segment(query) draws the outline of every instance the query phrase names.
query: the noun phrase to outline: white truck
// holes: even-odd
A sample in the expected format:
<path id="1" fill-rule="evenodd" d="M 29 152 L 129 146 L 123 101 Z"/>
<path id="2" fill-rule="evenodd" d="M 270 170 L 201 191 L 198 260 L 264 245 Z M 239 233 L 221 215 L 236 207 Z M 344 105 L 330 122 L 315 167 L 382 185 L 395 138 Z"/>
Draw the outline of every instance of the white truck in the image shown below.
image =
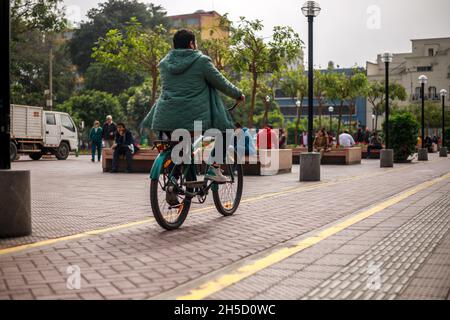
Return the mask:
<path id="1" fill-rule="evenodd" d="M 19 154 L 28 154 L 31 159 L 39 161 L 44 154 L 54 154 L 58 160 L 66 160 L 71 152 L 78 150 L 78 134 L 77 129 L 72 119 L 69 114 L 60 112 L 47 111 L 39 107 L 16 105 L 11 105 L 11 143 L 10 147 L 11 153 L 11 161 L 16 160 Z"/>

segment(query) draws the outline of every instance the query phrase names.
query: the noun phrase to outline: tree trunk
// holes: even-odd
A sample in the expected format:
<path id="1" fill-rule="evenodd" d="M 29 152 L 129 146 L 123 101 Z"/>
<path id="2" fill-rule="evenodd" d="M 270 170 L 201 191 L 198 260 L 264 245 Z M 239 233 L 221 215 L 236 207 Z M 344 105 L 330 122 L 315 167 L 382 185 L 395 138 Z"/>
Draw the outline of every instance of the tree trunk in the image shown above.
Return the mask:
<path id="1" fill-rule="evenodd" d="M 251 103 L 249 112 L 248 117 L 248 126 L 249 128 L 253 128 L 253 117 L 256 99 L 257 90 L 258 80 L 258 76 L 257 72 L 253 71 L 253 85 L 252 92 Z"/>
<path id="2" fill-rule="evenodd" d="M 152 94 L 150 104 L 150 109 L 153 108 L 154 105 L 156 101 L 157 96 L 158 82 L 158 70 L 156 66 L 154 66 L 152 72 Z"/>
<path id="3" fill-rule="evenodd" d="M 376 113 L 375 122 L 375 126 L 374 131 L 378 131 L 378 118 L 379 116 L 377 111 Z"/>
<path id="4" fill-rule="evenodd" d="M 336 135 L 337 141 L 337 146 L 340 146 L 339 140 L 339 136 L 341 131 L 342 120 L 343 112 L 343 101 L 341 101 L 339 108 L 339 112 L 338 127 Z"/>
<path id="5" fill-rule="evenodd" d="M 265 111 L 263 119 L 263 125 L 268 125 L 268 118 L 269 108 L 269 104 L 268 102 L 264 100 Z"/>
<path id="6" fill-rule="evenodd" d="M 297 117 L 296 124 L 294 132 L 295 136 L 295 145 L 297 146 L 299 145 L 298 136 L 300 121 L 301 120 L 302 106 L 299 107 L 301 108 L 297 107 Z"/>
<path id="7" fill-rule="evenodd" d="M 319 104 L 318 108 L 319 110 L 318 109 L 319 113 L 319 128 L 322 128 L 322 117 L 323 109 L 322 111 L 323 107 L 322 102 L 319 98 Z"/>

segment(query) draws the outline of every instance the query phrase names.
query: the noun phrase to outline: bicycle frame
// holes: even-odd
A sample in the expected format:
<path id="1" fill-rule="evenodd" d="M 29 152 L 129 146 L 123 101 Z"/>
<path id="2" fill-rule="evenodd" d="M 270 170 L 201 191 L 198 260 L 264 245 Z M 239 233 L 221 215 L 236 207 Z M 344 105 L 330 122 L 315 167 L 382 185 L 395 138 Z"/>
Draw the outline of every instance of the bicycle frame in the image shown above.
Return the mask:
<path id="1" fill-rule="evenodd" d="M 162 150 L 158 156 L 155 160 L 150 173 L 150 179 L 154 180 L 158 180 L 161 172 L 167 161 L 171 161 L 171 154 L 174 147 L 167 147 L 166 149 Z M 186 195 L 190 197 L 201 196 L 205 195 L 210 190 L 217 191 L 219 187 L 217 183 L 212 182 L 200 188 L 200 192 L 191 193 L 186 191 Z M 189 177 L 191 181 L 197 181 L 197 177 L 196 164 L 192 163 L 187 165 L 183 173 L 183 177 Z M 204 140 L 204 136 L 200 136 L 191 146 L 191 159 L 194 163 L 195 155 L 201 148 Z M 234 176 L 232 171 L 231 174 L 232 181 L 234 184 Z M 168 176 L 170 182 L 172 179 L 172 173 Z M 182 185 L 183 183 L 186 181 L 182 181 Z M 210 166 L 208 163 L 208 167 Z"/>

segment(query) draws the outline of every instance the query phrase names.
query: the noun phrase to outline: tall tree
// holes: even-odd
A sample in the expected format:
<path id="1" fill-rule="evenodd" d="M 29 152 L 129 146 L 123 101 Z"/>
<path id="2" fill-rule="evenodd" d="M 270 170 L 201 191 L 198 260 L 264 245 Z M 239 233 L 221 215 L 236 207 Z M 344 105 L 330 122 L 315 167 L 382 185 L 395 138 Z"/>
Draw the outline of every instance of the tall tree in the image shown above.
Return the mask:
<path id="1" fill-rule="evenodd" d="M 96 44 L 100 37 L 104 37 L 107 32 L 112 29 L 116 29 L 123 33 L 129 22 L 133 17 L 142 24 L 142 27 L 151 29 L 161 25 L 168 29 L 169 24 L 165 10 L 160 6 L 152 4 L 146 4 L 133 0 L 109 0 L 106 2 L 102 3 L 96 8 L 90 10 L 87 15 L 87 21 L 84 21 L 75 32 L 70 44 L 70 51 L 73 62 L 77 65 L 79 72 L 85 73 L 89 66 L 93 61 L 92 56 L 92 49 Z"/>
<path id="2" fill-rule="evenodd" d="M 373 81 L 368 84 L 367 97 L 369 102 L 372 106 L 373 113 L 375 116 L 375 128 L 378 128 L 378 120 L 379 116 L 385 112 L 385 100 L 386 94 L 385 89 L 385 85 L 384 81 L 381 82 L 377 81 Z M 405 101 L 407 98 L 407 94 L 406 90 L 402 85 L 395 82 L 389 84 L 390 99 L 391 103 L 397 100 L 401 101 Z"/>
<path id="3" fill-rule="evenodd" d="M 337 134 L 338 136 L 341 130 L 344 105 L 345 101 L 349 98 L 349 87 L 348 80 L 345 73 L 340 73 L 334 72 L 332 73 L 328 73 L 325 79 L 325 83 L 327 90 L 327 97 L 334 105 L 338 110 L 339 115 L 338 120 L 338 125 Z"/>
<path id="4" fill-rule="evenodd" d="M 294 131 L 295 138 L 294 139 L 295 145 L 299 144 L 298 137 L 299 139 L 299 130 L 303 108 L 303 104 L 304 100 L 308 93 L 308 80 L 303 68 L 304 67 L 299 67 L 296 69 L 287 71 L 283 75 L 280 81 L 280 86 L 282 91 L 288 96 L 292 98 L 295 103 L 296 100 L 300 101 L 300 106 L 296 106 L 296 112 L 297 116 Z"/>
<path id="5" fill-rule="evenodd" d="M 151 29 L 144 30 L 142 25 L 133 17 L 123 33 L 117 29 L 113 29 L 109 31 L 104 38 L 100 38 L 97 46 L 93 48 L 93 58 L 99 62 L 111 67 L 117 68 L 122 71 L 132 74 L 138 74 L 145 70 L 149 75 L 152 81 L 151 91 L 152 95 L 150 102 L 152 108 L 157 98 L 159 73 L 158 66 L 159 62 L 167 53 L 170 49 L 170 45 L 167 40 L 166 31 L 162 25 Z"/>
<path id="6" fill-rule="evenodd" d="M 250 73 L 252 84 L 250 106 L 248 114 L 248 126 L 253 128 L 253 116 L 257 97 L 258 83 L 262 75 L 280 70 L 284 66 L 300 56 L 302 43 L 298 34 L 294 32 L 292 28 L 288 27 L 275 27 L 271 38 L 267 43 L 263 37 L 259 35 L 263 28 L 262 21 L 258 20 L 250 21 L 241 16 L 240 20 L 236 26 L 231 26 L 231 47 L 232 61 L 235 68 L 238 72 Z"/>
<path id="7" fill-rule="evenodd" d="M 76 75 L 69 57 L 66 44 L 61 35 L 66 23 L 63 10 L 61 10 L 61 0 L 13 0 L 11 8 L 11 85 L 12 94 L 11 99 L 12 103 L 45 106 L 44 90 L 49 89 L 49 75 L 50 45 L 52 45 L 53 55 L 53 87 L 54 97 L 57 103 L 63 101 L 69 97 L 76 88 Z M 54 37 L 57 41 L 49 42 Z"/>
<path id="8" fill-rule="evenodd" d="M 351 126 L 353 114 L 356 112 L 356 107 L 357 99 L 362 97 L 366 98 L 368 94 L 369 88 L 369 83 L 366 74 L 360 69 L 354 68 L 351 74 L 347 77 L 348 93 L 347 101 L 350 115 L 350 128 Z"/>
<path id="9" fill-rule="evenodd" d="M 44 33 L 47 32 L 57 32 L 62 30 L 66 25 L 66 21 L 63 10 L 61 8 L 62 0 L 11 0 L 11 26 L 12 40 L 14 41 L 16 36 L 22 33 L 32 30 L 37 30 Z"/>
<path id="10" fill-rule="evenodd" d="M 314 95 L 318 104 L 319 125 L 320 129 L 322 127 L 322 123 L 323 107 L 326 101 L 326 92 L 325 79 L 326 75 L 321 71 L 319 70 L 315 70 L 314 73 Z"/>

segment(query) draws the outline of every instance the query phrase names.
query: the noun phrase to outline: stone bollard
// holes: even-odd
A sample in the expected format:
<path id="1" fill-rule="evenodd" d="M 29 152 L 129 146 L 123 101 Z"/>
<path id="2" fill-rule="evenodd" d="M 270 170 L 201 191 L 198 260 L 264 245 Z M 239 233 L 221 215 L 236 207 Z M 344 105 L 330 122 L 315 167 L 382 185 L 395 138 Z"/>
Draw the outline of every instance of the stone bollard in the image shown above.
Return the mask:
<path id="1" fill-rule="evenodd" d="M 30 171 L 6 170 L 0 170 L 0 226 L 0 238 L 29 236 L 32 230 L 31 223 L 31 198 L 30 175 Z"/>
<path id="2" fill-rule="evenodd" d="M 447 156 L 448 158 L 448 151 L 447 147 L 441 147 L 440 152 L 440 157 L 446 158 Z"/>
<path id="3" fill-rule="evenodd" d="M 425 148 L 421 149 L 419 149 L 418 154 L 418 160 L 421 161 L 428 161 L 428 150 Z"/>
<path id="4" fill-rule="evenodd" d="M 390 168 L 394 167 L 394 151 L 391 149 L 382 149 L 380 153 L 380 167 L 383 168 Z"/>
<path id="5" fill-rule="evenodd" d="M 321 153 L 302 153 L 300 156 L 300 182 L 313 182 L 321 180 Z"/>

